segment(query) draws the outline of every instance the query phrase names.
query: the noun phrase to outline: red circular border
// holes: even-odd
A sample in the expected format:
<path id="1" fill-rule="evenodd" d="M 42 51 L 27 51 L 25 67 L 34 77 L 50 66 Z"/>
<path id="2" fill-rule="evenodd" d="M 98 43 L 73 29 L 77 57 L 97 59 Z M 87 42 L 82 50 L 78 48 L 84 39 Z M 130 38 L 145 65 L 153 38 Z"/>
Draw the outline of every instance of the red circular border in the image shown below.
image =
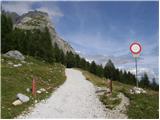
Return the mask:
<path id="1" fill-rule="evenodd" d="M 142 49 L 141 45 L 137 42 L 135 42 L 131 44 L 130 47 L 130 51 L 134 54 L 139 54 L 140 53 Z M 132 51 L 131 47 L 134 45 L 135 45 L 135 44 L 139 46 L 140 48 L 141 49 L 137 52 Z"/>

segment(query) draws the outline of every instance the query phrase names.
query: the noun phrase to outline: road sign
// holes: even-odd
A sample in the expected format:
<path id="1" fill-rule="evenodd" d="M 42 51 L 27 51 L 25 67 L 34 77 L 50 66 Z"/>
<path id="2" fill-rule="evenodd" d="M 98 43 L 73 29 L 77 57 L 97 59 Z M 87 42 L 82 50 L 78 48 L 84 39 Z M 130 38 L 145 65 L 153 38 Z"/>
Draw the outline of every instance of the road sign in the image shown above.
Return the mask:
<path id="1" fill-rule="evenodd" d="M 139 45 L 141 44 L 137 42 L 133 42 L 130 46 L 130 50 L 132 54 L 135 59 L 136 75 L 137 81 L 136 85 L 137 83 L 137 87 L 138 87 L 138 83 L 137 72 L 137 59 L 139 56 L 142 49 L 141 45 Z"/>
<path id="2" fill-rule="evenodd" d="M 133 42 L 130 46 L 130 50 L 132 53 L 133 54 L 140 54 L 140 53 L 142 49 L 141 45 L 137 42 Z"/>

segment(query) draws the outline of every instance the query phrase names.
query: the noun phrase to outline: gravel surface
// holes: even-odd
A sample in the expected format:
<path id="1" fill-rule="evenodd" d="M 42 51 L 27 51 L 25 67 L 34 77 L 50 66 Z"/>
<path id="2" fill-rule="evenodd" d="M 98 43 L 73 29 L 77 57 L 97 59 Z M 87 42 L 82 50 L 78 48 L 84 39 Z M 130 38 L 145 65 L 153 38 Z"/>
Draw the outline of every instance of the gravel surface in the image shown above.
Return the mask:
<path id="1" fill-rule="evenodd" d="M 96 91 L 94 86 L 93 85 L 93 84 L 86 80 L 85 79 L 85 78 L 80 71 L 72 69 L 66 69 L 66 73 L 67 79 L 64 84 L 60 87 L 52 94 L 50 98 L 49 98 L 45 101 L 43 101 L 35 105 L 35 106 L 28 114 L 19 116 L 18 118 L 106 118 L 106 110 L 104 105 L 100 102 L 98 97 L 95 92 Z"/>

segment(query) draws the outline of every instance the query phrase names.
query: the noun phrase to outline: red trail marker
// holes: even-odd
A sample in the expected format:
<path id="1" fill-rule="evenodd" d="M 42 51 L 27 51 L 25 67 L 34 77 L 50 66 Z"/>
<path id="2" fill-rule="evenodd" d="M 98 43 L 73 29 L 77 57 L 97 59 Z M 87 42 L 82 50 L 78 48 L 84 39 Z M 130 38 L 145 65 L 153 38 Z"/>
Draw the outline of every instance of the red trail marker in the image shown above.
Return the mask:
<path id="1" fill-rule="evenodd" d="M 32 83 L 32 95 L 35 96 L 36 94 L 36 82 L 35 78 L 33 78 Z"/>

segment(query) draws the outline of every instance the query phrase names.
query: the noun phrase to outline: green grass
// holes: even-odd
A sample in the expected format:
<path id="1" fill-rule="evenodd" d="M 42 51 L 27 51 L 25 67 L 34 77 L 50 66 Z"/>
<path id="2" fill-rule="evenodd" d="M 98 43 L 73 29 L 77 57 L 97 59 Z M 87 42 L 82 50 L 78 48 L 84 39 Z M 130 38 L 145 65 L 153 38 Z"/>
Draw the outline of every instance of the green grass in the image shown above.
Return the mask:
<path id="1" fill-rule="evenodd" d="M 133 95 L 129 94 L 125 95 L 130 99 L 130 106 L 129 104 L 127 113 L 129 118 L 132 118 L 137 119 L 135 118 L 144 119 L 158 119 L 159 117 L 159 98 L 158 93 L 154 93 L 156 94 L 143 94 Z"/>
<path id="2" fill-rule="evenodd" d="M 48 63 L 37 60 L 31 57 L 27 57 L 25 61 L 28 63 L 21 63 L 21 61 L 10 58 L 2 57 L 1 64 L 1 102 L 2 100 L 1 107 L 1 117 L 4 118 L 13 118 L 15 117 L 24 111 L 28 111 L 27 110 L 29 107 L 34 105 L 34 101 L 35 99 L 39 101 L 46 98 L 50 96 L 54 89 L 64 83 L 65 79 L 66 79 L 65 74 L 65 68 L 63 65 L 59 64 L 48 64 Z M 48 93 L 44 93 L 38 94 L 37 93 L 36 98 L 33 98 L 32 94 L 26 92 L 26 88 L 31 88 L 33 76 L 38 78 L 37 79 L 36 84 L 37 82 L 37 89 L 43 88 L 47 89 Z M 30 101 L 19 106 L 13 106 L 12 103 L 16 98 L 16 94 L 18 93 L 22 93 L 30 97 Z M 15 64 L 20 63 L 23 65 L 17 68 L 12 66 L 7 63 L 11 62 Z"/>
<path id="3" fill-rule="evenodd" d="M 105 78 L 101 78 L 87 71 L 79 69 L 80 70 L 81 70 L 83 74 L 86 78 L 88 80 L 94 84 L 95 85 L 101 87 L 103 87 L 107 85 L 107 80 Z"/>
<path id="4" fill-rule="evenodd" d="M 109 96 L 103 95 L 100 96 L 100 101 L 104 104 L 106 108 L 112 109 L 116 107 L 116 106 L 120 104 L 121 100 L 121 99 L 117 97 L 117 93 L 115 92 L 113 92 L 112 95 Z"/>
<path id="5" fill-rule="evenodd" d="M 109 97 L 114 98 L 120 92 L 124 93 L 129 99 L 130 100 L 130 104 L 127 108 L 127 110 L 126 112 L 129 118 L 136 119 L 158 119 L 159 117 L 159 92 L 153 91 L 154 90 L 144 89 L 148 92 L 145 94 L 139 94 L 133 95 L 129 93 L 129 89 L 134 87 L 134 86 L 121 83 L 117 81 L 113 81 L 113 94 Z M 86 79 L 90 81 L 95 85 L 101 87 L 108 86 L 106 80 L 103 78 L 101 78 L 90 73 L 86 71 L 82 70 L 81 70 L 83 74 L 86 78 Z M 120 103 L 121 100 L 110 100 L 108 96 L 103 95 L 99 97 L 101 98 L 100 99 L 106 107 L 111 109 L 113 108 Z"/>

